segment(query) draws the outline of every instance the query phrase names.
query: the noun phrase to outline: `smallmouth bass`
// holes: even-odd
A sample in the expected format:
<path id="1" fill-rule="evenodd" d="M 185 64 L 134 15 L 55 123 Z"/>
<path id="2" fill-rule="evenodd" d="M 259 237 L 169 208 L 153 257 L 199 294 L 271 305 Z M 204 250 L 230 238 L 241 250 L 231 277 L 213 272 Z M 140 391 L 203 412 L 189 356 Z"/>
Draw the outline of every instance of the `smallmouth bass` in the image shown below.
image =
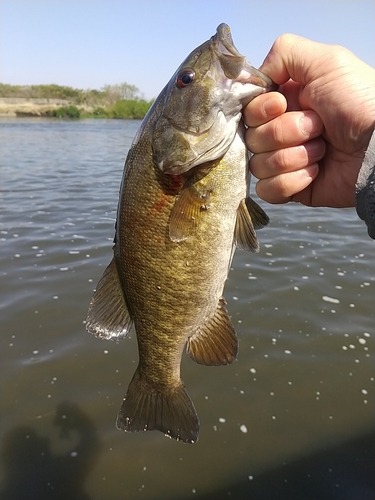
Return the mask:
<path id="1" fill-rule="evenodd" d="M 198 441 L 199 421 L 196 411 L 180 377 L 180 364 L 184 349 L 193 360 L 204 365 L 224 365 L 232 362 L 237 355 L 238 345 L 236 334 L 227 312 L 223 290 L 236 246 L 257 253 L 259 246 L 255 231 L 268 223 L 268 217 L 249 196 L 248 152 L 244 143 L 244 126 L 241 120 L 241 109 L 255 96 L 276 88 L 272 81 L 250 65 L 234 46 L 229 27 L 221 23 L 215 35 L 192 52 L 181 65 L 151 107 L 134 139 L 125 163 L 118 208 L 113 258 L 98 284 L 89 306 L 86 329 L 101 339 L 119 340 L 125 337 L 134 323 L 138 342 L 139 363 L 125 396 L 117 418 L 117 428 L 127 431 L 161 430 L 167 436 L 189 443 Z"/>

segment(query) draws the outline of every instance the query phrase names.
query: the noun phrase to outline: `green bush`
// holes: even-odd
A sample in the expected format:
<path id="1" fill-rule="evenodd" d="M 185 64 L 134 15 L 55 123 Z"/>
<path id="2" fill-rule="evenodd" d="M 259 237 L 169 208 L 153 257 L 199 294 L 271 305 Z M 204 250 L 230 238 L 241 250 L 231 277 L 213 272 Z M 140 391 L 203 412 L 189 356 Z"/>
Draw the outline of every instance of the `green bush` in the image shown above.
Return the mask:
<path id="1" fill-rule="evenodd" d="M 110 118 L 135 119 L 142 119 L 145 115 L 150 107 L 150 102 L 143 100 L 119 100 L 114 104 L 106 108 L 106 112 Z"/>
<path id="2" fill-rule="evenodd" d="M 79 109 L 75 106 L 68 106 L 64 107 L 61 107 L 48 111 L 46 115 L 57 118 L 67 118 L 76 119 L 80 118 L 81 113 Z"/>
<path id="3" fill-rule="evenodd" d="M 107 113 L 105 108 L 101 107 L 96 107 L 91 114 L 95 116 L 93 117 L 102 118 L 106 118 L 108 117 L 108 113 Z"/>

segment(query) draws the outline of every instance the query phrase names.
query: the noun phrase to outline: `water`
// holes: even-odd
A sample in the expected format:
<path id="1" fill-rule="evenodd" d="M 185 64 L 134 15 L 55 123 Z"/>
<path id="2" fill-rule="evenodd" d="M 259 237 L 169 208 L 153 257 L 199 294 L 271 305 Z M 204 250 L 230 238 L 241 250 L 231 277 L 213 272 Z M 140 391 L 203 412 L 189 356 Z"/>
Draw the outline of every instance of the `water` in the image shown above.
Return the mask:
<path id="1" fill-rule="evenodd" d="M 373 472 L 375 463 L 374 394 L 374 244 L 353 210 L 311 209 L 294 205 L 264 207 L 271 217 L 272 225 L 258 232 L 262 251 L 257 255 L 237 251 L 225 291 L 228 307 L 240 339 L 239 359 L 228 367 L 202 367 L 184 357 L 181 373 L 201 419 L 200 441 L 189 446 L 165 438 L 158 432 L 135 434 L 122 433 L 115 428 L 115 417 L 138 360 L 134 333 L 120 344 L 101 341 L 85 332 L 84 321 L 92 291 L 110 259 L 118 195 L 124 158 L 140 122 L 91 120 L 73 122 L 6 118 L 0 120 L 1 154 L 1 254 L 1 472 L 1 498 L 8 499 L 225 499 L 373 499 L 375 495 Z"/>

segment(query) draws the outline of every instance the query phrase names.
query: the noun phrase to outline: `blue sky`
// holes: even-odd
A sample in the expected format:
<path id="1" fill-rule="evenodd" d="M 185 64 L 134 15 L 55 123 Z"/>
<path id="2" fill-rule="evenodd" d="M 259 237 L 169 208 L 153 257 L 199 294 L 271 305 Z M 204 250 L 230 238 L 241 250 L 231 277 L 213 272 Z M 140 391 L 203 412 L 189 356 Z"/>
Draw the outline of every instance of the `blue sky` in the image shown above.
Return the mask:
<path id="1" fill-rule="evenodd" d="M 15 84 L 31 84 L 54 83 L 85 89 L 92 88 L 100 89 L 103 85 L 126 82 L 137 86 L 147 99 L 156 96 L 188 53 L 211 36 L 222 21 L 230 25 L 236 47 L 256 66 L 260 65 L 276 37 L 285 32 L 292 32 L 322 42 L 343 44 L 370 65 L 375 66 L 375 2 L 371 0 L 200 0 L 0 0 L 0 82 Z"/>

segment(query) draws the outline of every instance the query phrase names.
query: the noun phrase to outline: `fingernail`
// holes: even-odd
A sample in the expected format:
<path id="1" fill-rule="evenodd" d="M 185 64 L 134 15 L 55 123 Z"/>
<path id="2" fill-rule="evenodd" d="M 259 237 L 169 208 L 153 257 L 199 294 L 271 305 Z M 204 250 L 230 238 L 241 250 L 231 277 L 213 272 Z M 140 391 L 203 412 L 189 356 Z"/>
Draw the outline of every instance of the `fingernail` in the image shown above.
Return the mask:
<path id="1" fill-rule="evenodd" d="M 264 101 L 263 106 L 263 113 L 268 117 L 272 117 L 276 116 L 280 114 L 280 104 L 278 98 L 275 98 L 275 97 L 271 95 Z"/>
<path id="2" fill-rule="evenodd" d="M 305 147 L 311 161 L 312 160 L 320 159 L 324 156 L 325 152 L 325 143 L 322 139 L 318 138 L 305 143 Z"/>
<path id="3" fill-rule="evenodd" d="M 302 132 L 307 135 L 318 134 L 322 132 L 323 126 L 322 120 L 320 118 L 314 111 L 308 112 L 307 110 L 300 120 L 300 128 Z"/>

